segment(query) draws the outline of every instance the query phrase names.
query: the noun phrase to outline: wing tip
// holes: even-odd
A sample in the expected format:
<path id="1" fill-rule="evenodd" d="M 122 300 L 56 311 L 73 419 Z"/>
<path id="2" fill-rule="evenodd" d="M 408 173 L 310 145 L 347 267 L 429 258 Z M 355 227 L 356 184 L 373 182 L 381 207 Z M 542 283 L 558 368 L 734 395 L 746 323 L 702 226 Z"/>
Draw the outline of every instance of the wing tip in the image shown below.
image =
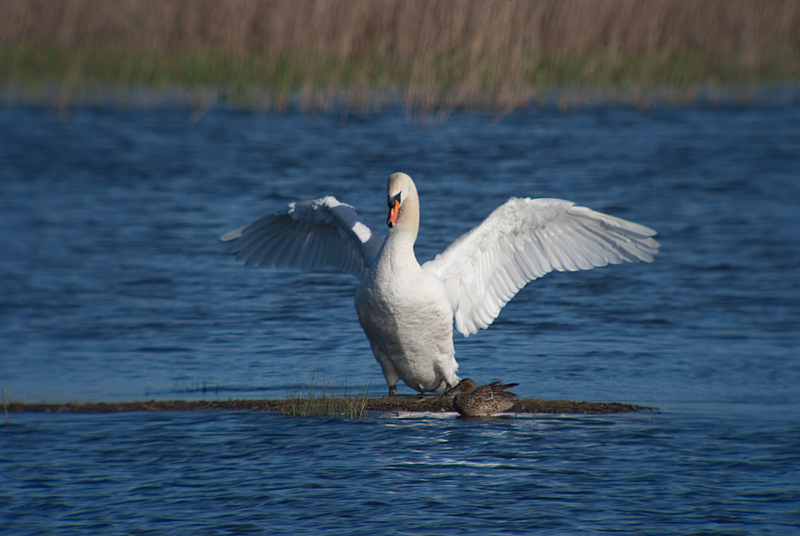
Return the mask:
<path id="1" fill-rule="evenodd" d="M 220 236 L 220 240 L 224 242 L 229 242 L 236 239 L 241 237 L 243 233 L 244 229 L 246 229 L 251 224 L 248 224 L 227 232 Z"/>

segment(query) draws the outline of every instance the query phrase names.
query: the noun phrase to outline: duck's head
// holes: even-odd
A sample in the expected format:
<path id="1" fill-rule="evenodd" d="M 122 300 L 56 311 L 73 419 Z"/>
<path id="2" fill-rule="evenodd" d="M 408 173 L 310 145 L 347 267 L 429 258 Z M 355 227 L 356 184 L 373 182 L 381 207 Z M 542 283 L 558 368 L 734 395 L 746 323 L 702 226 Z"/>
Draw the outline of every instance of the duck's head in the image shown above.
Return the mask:
<path id="1" fill-rule="evenodd" d="M 392 227 L 397 225 L 398 218 L 401 208 L 409 202 L 418 204 L 418 194 L 414 183 L 410 176 L 404 173 L 395 173 L 390 176 L 388 183 L 388 201 L 389 213 L 387 219 L 387 226 Z"/>
<path id="2" fill-rule="evenodd" d="M 473 392 L 478 387 L 473 380 L 469 378 L 464 378 L 456 385 L 444 393 L 446 395 L 450 395 L 456 392 L 460 391 L 465 394 Z"/>

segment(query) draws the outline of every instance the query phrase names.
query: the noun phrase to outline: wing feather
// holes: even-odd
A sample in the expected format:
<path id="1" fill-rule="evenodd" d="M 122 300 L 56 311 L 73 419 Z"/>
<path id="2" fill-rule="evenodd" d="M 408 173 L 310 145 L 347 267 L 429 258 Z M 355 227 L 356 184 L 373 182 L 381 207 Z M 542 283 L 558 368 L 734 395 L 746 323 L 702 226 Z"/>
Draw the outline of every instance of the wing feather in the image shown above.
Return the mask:
<path id="1" fill-rule="evenodd" d="M 592 267 L 599 267 L 609 265 L 609 256 L 603 247 L 604 239 L 593 234 L 582 225 L 573 222 L 573 227 L 575 235 L 575 241 L 582 246 L 586 255 L 586 265 L 583 269 L 588 269 Z M 600 238 L 599 243 L 594 239 Z"/>
<path id="2" fill-rule="evenodd" d="M 498 208 L 482 223 L 456 240 L 446 250 L 423 266 L 444 281 L 453 308 L 456 329 L 466 336 L 490 325 L 499 314 L 503 306 L 528 282 L 552 271 L 574 271 L 624 262 L 651 262 L 659 247 L 653 230 L 638 224 L 591 210 L 561 199 L 526 199 L 513 198 Z"/>
<path id="3" fill-rule="evenodd" d="M 254 222 L 224 234 L 220 239 L 230 243 L 229 251 L 236 254 L 236 259 L 244 261 L 245 265 L 298 267 L 307 270 L 331 268 L 351 273 L 360 279 L 364 277 L 373 263 L 382 242 L 362 221 L 353 207 L 340 202 L 332 196 L 290 204 L 286 210 L 268 215 Z"/>
<path id="4" fill-rule="evenodd" d="M 322 258 L 320 245 L 320 241 L 316 235 L 311 234 L 309 242 L 307 244 L 308 251 L 306 256 L 303 260 L 303 262 L 300 267 L 304 270 L 311 270 L 313 266 L 318 265 Z"/>

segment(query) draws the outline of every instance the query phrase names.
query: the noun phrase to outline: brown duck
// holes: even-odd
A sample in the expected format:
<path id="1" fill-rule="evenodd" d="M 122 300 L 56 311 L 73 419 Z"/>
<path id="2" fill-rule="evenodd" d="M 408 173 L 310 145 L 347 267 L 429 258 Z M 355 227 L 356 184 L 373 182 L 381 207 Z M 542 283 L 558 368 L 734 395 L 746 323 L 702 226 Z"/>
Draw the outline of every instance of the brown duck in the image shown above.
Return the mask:
<path id="1" fill-rule="evenodd" d="M 503 384 L 498 381 L 478 387 L 470 377 L 461 380 L 458 384 L 443 394 L 448 395 L 461 391 L 454 397 L 453 404 L 455 409 L 463 416 L 471 417 L 480 416 L 489 416 L 496 413 L 507 411 L 513 406 L 518 396 L 506 390 L 518 385 L 517 383 Z"/>

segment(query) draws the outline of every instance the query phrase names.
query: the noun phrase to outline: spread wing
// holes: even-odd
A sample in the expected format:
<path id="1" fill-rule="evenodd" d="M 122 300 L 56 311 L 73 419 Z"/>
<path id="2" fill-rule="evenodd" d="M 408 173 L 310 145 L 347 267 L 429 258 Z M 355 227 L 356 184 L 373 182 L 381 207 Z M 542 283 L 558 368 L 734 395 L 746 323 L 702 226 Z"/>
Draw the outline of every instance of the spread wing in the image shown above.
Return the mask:
<path id="1" fill-rule="evenodd" d="M 366 275 L 383 241 L 362 222 L 354 207 L 340 202 L 331 195 L 320 199 L 291 203 L 286 210 L 268 215 L 254 222 L 224 234 L 220 240 L 231 243 L 228 251 L 236 254 L 237 260 L 244 260 L 246 266 L 278 266 L 297 267 L 307 270 L 330 268 L 350 273 L 361 279 Z"/>
<path id="2" fill-rule="evenodd" d="M 591 210 L 561 199 L 542 199 L 512 198 L 492 212 L 481 224 L 460 237 L 434 259 L 424 264 L 423 268 L 435 273 L 444 283 L 453 308 L 456 329 L 466 336 L 490 325 L 503 307 L 525 284 L 554 270 L 567 271 L 583 270 L 623 262 L 652 262 L 653 256 L 658 253 L 659 243 L 651 237 L 656 234 L 654 230 L 641 225 Z"/>

